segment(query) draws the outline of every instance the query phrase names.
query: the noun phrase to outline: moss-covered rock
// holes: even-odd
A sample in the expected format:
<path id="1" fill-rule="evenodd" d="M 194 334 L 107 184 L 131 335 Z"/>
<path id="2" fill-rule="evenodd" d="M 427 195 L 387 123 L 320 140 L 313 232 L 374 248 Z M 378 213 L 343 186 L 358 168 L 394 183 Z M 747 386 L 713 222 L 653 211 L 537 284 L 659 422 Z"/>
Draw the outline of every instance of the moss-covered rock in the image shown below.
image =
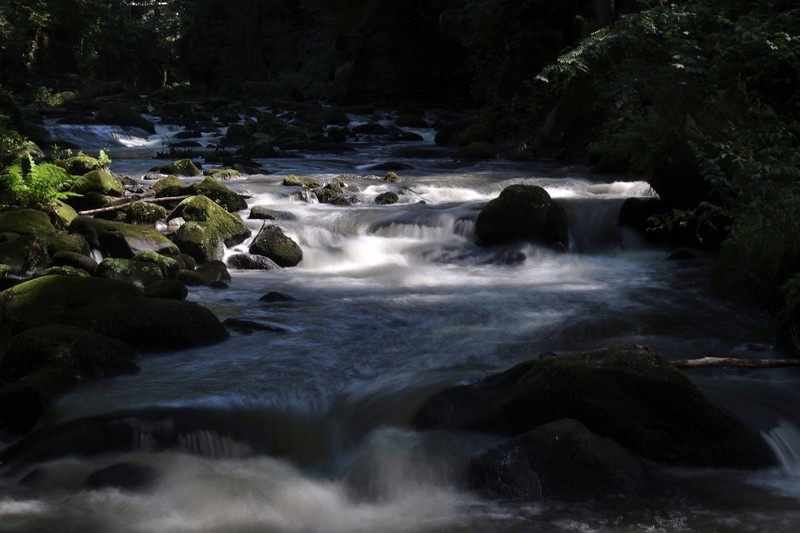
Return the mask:
<path id="1" fill-rule="evenodd" d="M 301 261 L 303 256 L 302 251 L 298 244 L 286 235 L 280 227 L 271 225 L 262 228 L 253 241 L 249 249 L 250 253 L 267 257 L 272 260 L 281 267 L 290 267 L 295 266 Z"/>
<path id="2" fill-rule="evenodd" d="M 218 168 L 204 169 L 203 172 L 204 175 L 212 177 L 217 180 L 229 180 L 235 178 L 239 178 L 243 175 L 239 170 L 231 168 L 224 168 L 220 167 Z"/>
<path id="3" fill-rule="evenodd" d="M 50 220 L 49 216 L 43 211 L 32 209 L 12 209 L 0 212 L 0 233 L 13 232 L 22 235 L 27 235 L 40 236 L 48 234 L 53 234 L 57 231 Z"/>
<path id="4" fill-rule="evenodd" d="M 78 215 L 77 211 L 71 206 L 60 200 L 56 200 L 51 204 L 54 210 L 55 224 L 62 228 L 66 228 Z"/>
<path id="5" fill-rule="evenodd" d="M 212 260 L 221 260 L 224 253 L 223 245 L 233 246 L 242 242 L 250 236 L 251 231 L 238 216 L 230 213 L 207 197 L 200 195 L 184 199 L 169 216 L 169 220 L 180 217 L 187 222 L 181 226 L 175 234 L 174 241 L 183 252 L 192 256 L 200 263 Z"/>
<path id="6" fill-rule="evenodd" d="M 26 330 L 12 338 L 4 356 L 0 361 L 0 375 L 5 385 L 0 390 L 0 417 L 14 431 L 29 431 L 49 405 L 54 396 L 78 382 L 105 378 L 138 371 L 133 361 L 134 351 L 130 346 L 109 337 L 89 330 L 63 325 L 47 325 Z"/>
<path id="7" fill-rule="evenodd" d="M 82 176 L 92 171 L 101 169 L 103 166 L 98 159 L 82 153 L 68 158 L 55 161 L 54 163 L 67 171 L 70 175 L 77 176 Z"/>
<path id="8" fill-rule="evenodd" d="M 4 308 L 7 331 L 12 335 L 34 327 L 52 324 L 62 324 L 93 330 L 141 349 L 174 349 L 217 342 L 227 337 L 225 329 L 210 311 L 194 303 L 148 298 L 134 285 L 100 277 L 82 278 L 47 276 L 25 282 L 0 293 L 0 303 Z"/>
<path id="9" fill-rule="evenodd" d="M 234 212 L 246 209 L 247 205 L 246 201 L 237 193 L 226 187 L 222 184 L 212 177 L 207 177 L 201 182 L 193 184 L 189 187 L 191 194 L 206 196 L 230 212 Z"/>
<path id="10" fill-rule="evenodd" d="M 51 266 L 35 273 L 34 277 L 45 276 L 50 276 L 54 275 L 63 276 L 90 277 L 92 274 L 82 268 L 66 265 L 61 265 L 57 266 Z"/>
<path id="11" fill-rule="evenodd" d="M 163 277 L 167 279 L 175 279 L 177 273 L 181 268 L 181 262 L 176 258 L 150 251 L 142 251 L 134 257 L 134 260 L 155 264 L 159 267 Z"/>
<path id="12" fill-rule="evenodd" d="M 161 220 L 165 220 L 168 214 L 167 210 L 162 206 L 152 202 L 135 201 L 126 209 L 126 221 L 129 223 L 146 225 L 153 224 Z"/>
<path id="13" fill-rule="evenodd" d="M 180 159 L 153 169 L 163 174 L 171 175 L 192 177 L 201 175 L 202 171 L 189 159 Z"/>
<path id="14" fill-rule="evenodd" d="M 505 188 L 498 197 L 487 203 L 480 212 L 476 222 L 476 232 L 481 244 L 489 245 L 506 243 L 518 240 L 525 240 L 546 245 L 565 245 L 568 241 L 563 213 L 543 188 L 537 186 L 517 184 Z"/>
<path id="15" fill-rule="evenodd" d="M 402 178 L 394 171 L 389 171 L 384 175 L 383 180 L 390 183 L 398 183 L 402 182 Z"/>
<path id="16" fill-rule="evenodd" d="M 172 255 L 181 253 L 176 245 L 158 231 L 151 227 L 135 225 L 80 216 L 70 224 L 69 231 L 84 236 L 91 247 L 100 250 L 104 256 L 128 259 L 143 251 L 152 251 Z"/>
<path id="17" fill-rule="evenodd" d="M 776 461 L 763 439 L 749 430 L 737 419 L 717 406 L 684 375 L 660 355 L 639 347 L 617 347 L 597 351 L 572 354 L 529 361 L 475 383 L 453 387 L 434 397 L 416 416 L 416 426 L 424 428 L 441 427 L 458 428 L 511 435 L 521 435 L 544 424 L 567 418 L 578 420 L 595 434 L 613 440 L 635 453 L 653 460 L 675 465 L 721 467 L 761 467 L 772 464 Z"/>
<path id="18" fill-rule="evenodd" d="M 188 194 L 188 188 L 175 174 L 171 174 L 157 181 L 152 187 L 156 198 L 160 198 L 178 196 Z"/>
<path id="19" fill-rule="evenodd" d="M 84 195 L 89 192 L 95 192 L 104 195 L 117 197 L 121 196 L 124 191 L 124 186 L 121 179 L 115 175 L 108 169 L 103 168 L 91 171 L 74 181 L 70 190 L 75 193 Z"/>
<path id="20" fill-rule="evenodd" d="M 555 498 L 567 501 L 580 501 L 611 498 L 629 495 L 645 489 L 643 468 L 635 457 L 618 445 L 594 435 L 582 424 L 576 420 L 565 419 L 546 424 L 484 453 L 470 462 L 468 473 L 469 484 L 474 488 L 501 497 L 518 500 L 534 500 L 544 498 Z"/>
<path id="21" fill-rule="evenodd" d="M 318 181 L 311 177 L 299 176 L 293 174 L 289 174 L 283 179 L 282 185 L 286 186 L 301 187 L 306 187 L 314 189 L 320 187 L 321 185 Z"/>
<path id="22" fill-rule="evenodd" d="M 152 262 L 140 261 L 133 259 L 105 258 L 99 265 L 96 274 L 97 276 L 133 284 L 142 287 L 154 282 L 162 280 L 164 277 L 158 264 Z"/>

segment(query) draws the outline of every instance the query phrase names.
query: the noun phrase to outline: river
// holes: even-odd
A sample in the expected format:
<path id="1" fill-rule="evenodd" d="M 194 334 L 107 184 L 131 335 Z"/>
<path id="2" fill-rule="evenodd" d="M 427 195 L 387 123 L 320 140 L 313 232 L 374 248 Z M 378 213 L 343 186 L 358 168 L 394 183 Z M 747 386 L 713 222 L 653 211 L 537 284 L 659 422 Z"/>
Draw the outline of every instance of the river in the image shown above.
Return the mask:
<path id="1" fill-rule="evenodd" d="M 468 459 L 498 438 L 452 432 L 416 432 L 408 422 L 424 401 L 443 388 L 546 353 L 598 348 L 621 343 L 646 345 L 672 359 L 717 355 L 760 358 L 774 357 L 769 320 L 717 297 L 710 290 L 710 260 L 667 261 L 670 250 L 651 247 L 638 235 L 619 231 L 614 221 L 622 200 L 655 195 L 647 183 L 592 174 L 586 167 L 551 162 L 457 161 L 432 142 L 433 130 L 421 129 L 422 142 L 388 143 L 365 139 L 351 152 L 259 161 L 271 172 L 226 182 L 229 187 L 249 195 L 248 206 L 263 205 L 287 214 L 278 224 L 301 245 L 305 259 L 296 267 L 273 271 L 233 271 L 228 289 L 192 288 L 189 298 L 210 308 L 221 318 L 241 318 L 275 326 L 280 332 L 232 333 L 231 338 L 217 345 L 137 357 L 140 373 L 81 386 L 60 398 L 43 425 L 57 427 L 78 421 L 83 433 L 40 443 L 47 453 L 31 463 L 3 466 L 0 479 L 0 531 L 117 532 L 366 532 L 389 531 L 452 532 L 800 532 L 800 431 L 798 370 L 693 370 L 689 375 L 711 396 L 765 436 L 780 460 L 780 467 L 756 472 L 664 469 L 664 487 L 645 497 L 579 504 L 552 501 L 512 502 L 488 499 L 465 488 L 464 471 Z M 474 244 L 474 220 L 482 205 L 515 182 L 541 185 L 570 213 L 570 251 L 564 254 L 531 245 L 486 250 Z M 156 162 L 150 157 L 178 128 L 160 124 L 156 136 L 111 127 L 81 126 L 59 132 L 90 151 L 106 147 L 117 173 L 140 180 Z M 358 188 L 359 203 L 344 208 L 321 203 L 280 183 L 291 173 L 327 181 L 339 175 Z M 89 474 L 119 463 L 139 465 L 156 474 L 154 484 L 140 490 L 85 486 Z M 391 161 L 409 165 L 396 185 L 374 177 L 370 166 Z M 107 435 L 105 453 L 88 453 L 86 434 Z M 376 205 L 373 198 L 388 190 L 401 193 L 398 205 Z M 290 301 L 260 301 L 268 291 L 292 296 Z M 239 213 L 255 231 L 262 224 Z"/>

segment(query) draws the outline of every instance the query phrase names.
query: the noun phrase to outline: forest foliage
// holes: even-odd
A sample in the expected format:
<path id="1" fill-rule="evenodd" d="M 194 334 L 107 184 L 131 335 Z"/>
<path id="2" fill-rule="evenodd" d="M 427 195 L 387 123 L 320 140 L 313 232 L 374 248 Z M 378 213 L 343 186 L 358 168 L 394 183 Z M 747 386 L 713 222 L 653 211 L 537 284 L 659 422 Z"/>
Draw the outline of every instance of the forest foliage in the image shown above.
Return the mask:
<path id="1" fill-rule="evenodd" d="M 433 0 L 415 8 L 412 0 L 400 11 L 412 18 L 439 12 L 441 30 L 452 42 L 452 79 L 465 80 L 461 95 L 482 113 L 471 129 L 477 140 L 522 147 L 527 155 L 586 159 L 601 169 L 613 169 L 647 177 L 672 212 L 653 221 L 656 226 L 687 228 L 698 237 L 698 245 L 720 249 L 718 284 L 730 294 L 758 304 L 783 317 L 786 328 L 800 322 L 800 38 L 800 9 L 795 0 L 639 0 L 546 2 L 542 0 Z M 80 90 L 85 97 L 119 91 L 134 95 L 187 86 L 198 94 L 239 97 L 246 93 L 309 101 L 334 101 L 343 96 L 339 78 L 350 70 L 355 54 L 370 54 L 372 44 L 404 49 L 398 28 L 371 26 L 364 21 L 391 3 L 378 0 L 241 0 L 0 0 L 0 158 L 13 158 L 25 141 L 25 123 L 17 104 L 47 105 L 59 102 L 57 95 Z M 441 37 L 430 54 L 443 53 Z M 375 31 L 386 33 L 384 40 L 374 40 Z"/>

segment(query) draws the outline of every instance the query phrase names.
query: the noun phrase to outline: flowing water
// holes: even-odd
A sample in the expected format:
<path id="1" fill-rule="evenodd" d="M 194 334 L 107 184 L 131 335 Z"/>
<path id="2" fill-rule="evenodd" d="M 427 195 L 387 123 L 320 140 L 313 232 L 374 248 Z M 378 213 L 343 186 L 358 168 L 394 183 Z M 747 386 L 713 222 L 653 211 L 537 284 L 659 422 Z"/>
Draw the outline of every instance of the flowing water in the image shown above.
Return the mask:
<path id="1" fill-rule="evenodd" d="M 643 343 L 673 359 L 704 356 L 773 357 L 769 322 L 710 294 L 708 261 L 665 261 L 670 250 L 647 247 L 640 235 L 619 231 L 614 220 L 625 197 L 654 195 L 647 183 L 599 178 L 581 167 L 542 162 L 458 162 L 432 143 L 432 130 L 418 130 L 426 140 L 412 144 L 359 143 L 354 153 L 262 161 L 271 172 L 228 182 L 229 187 L 250 194 L 249 205 L 266 205 L 286 215 L 279 223 L 302 247 L 305 258 L 297 267 L 275 271 L 233 271 L 229 289 L 192 288 L 190 298 L 210 308 L 221 318 L 242 318 L 274 326 L 283 332 L 236 333 L 218 345 L 139 357 L 140 374 L 88 384 L 62 397 L 42 425 L 53 430 L 26 445 L 0 472 L 0 531 L 218 532 L 483 531 L 622 532 L 800 531 L 800 420 L 797 370 L 694 370 L 690 376 L 713 397 L 765 436 L 781 466 L 760 472 L 664 469 L 662 487 L 647 497 L 569 505 L 555 501 L 513 502 L 490 500 L 465 488 L 465 467 L 471 456 L 499 441 L 496 437 L 439 431 L 417 432 L 408 423 L 418 408 L 438 390 L 545 353 L 597 348 L 620 343 Z M 481 207 L 508 185 L 518 183 L 542 185 L 564 207 L 570 222 L 569 254 L 527 245 L 488 250 L 474 245 L 474 221 Z M 82 126 L 59 132 L 87 149 L 108 148 L 116 172 L 139 180 L 155 162 L 149 157 L 176 128 L 160 126 L 157 136 L 116 128 Z M 288 173 L 312 176 L 323 182 L 345 173 L 347 183 L 358 186 L 360 203 L 347 207 L 331 207 L 280 183 Z M 131 466 L 128 480 L 144 473 L 151 484 L 132 490 L 86 485 L 90 474 L 119 464 Z M 370 165 L 397 160 L 414 167 L 400 173 L 404 181 L 395 185 L 370 176 Z M 372 200 L 389 189 L 400 193 L 400 204 L 379 207 Z M 259 298 L 270 290 L 292 296 L 290 301 L 266 303 Z M 262 224 L 247 220 L 255 232 Z"/>

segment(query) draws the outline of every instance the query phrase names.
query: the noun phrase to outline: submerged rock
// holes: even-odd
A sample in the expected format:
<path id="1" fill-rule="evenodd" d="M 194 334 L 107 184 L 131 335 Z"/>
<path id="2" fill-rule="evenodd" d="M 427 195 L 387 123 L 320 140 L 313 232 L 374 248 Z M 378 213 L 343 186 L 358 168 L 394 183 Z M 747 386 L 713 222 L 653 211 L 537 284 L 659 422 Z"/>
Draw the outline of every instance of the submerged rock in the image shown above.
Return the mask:
<path id="1" fill-rule="evenodd" d="M 500 497 L 523 500 L 530 500 L 545 497 L 573 501 L 624 496 L 644 489 L 644 471 L 637 458 L 613 442 L 596 436 L 578 421 L 567 419 L 553 422 L 539 427 L 484 453 L 470 462 L 467 479 L 472 487 Z"/>
<path id="2" fill-rule="evenodd" d="M 638 455 L 664 463 L 687 466 L 755 468 L 774 464 L 775 460 L 764 440 L 710 400 L 698 387 L 660 355 L 639 347 L 618 347 L 532 360 L 474 383 L 452 387 L 433 397 L 416 416 L 415 423 L 419 428 L 454 428 L 518 436 L 554 421 L 569 418 L 579 421 L 595 434 L 615 441 Z"/>

